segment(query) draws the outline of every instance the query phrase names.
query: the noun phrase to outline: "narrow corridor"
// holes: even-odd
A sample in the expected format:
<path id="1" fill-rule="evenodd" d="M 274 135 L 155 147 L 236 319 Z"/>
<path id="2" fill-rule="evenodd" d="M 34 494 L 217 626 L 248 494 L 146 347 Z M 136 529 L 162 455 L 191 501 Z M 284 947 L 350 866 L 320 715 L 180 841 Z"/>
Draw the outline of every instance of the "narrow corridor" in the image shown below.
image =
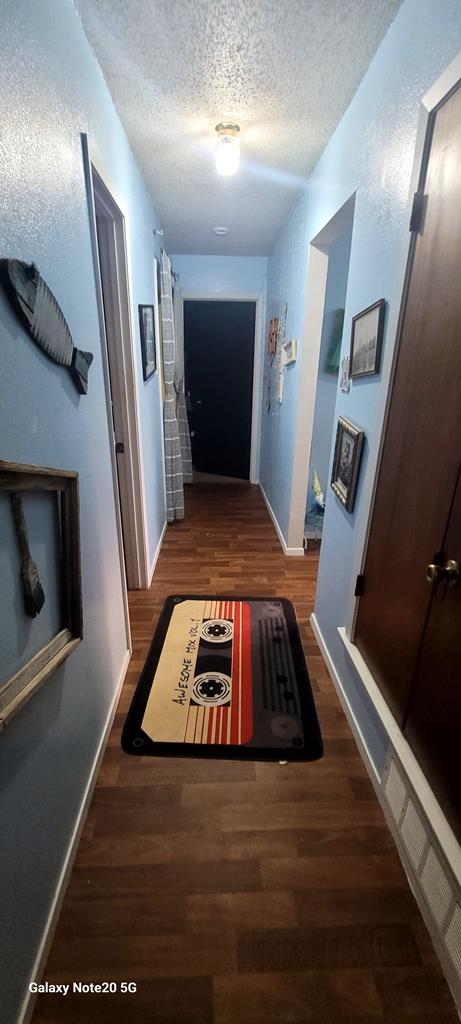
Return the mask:
<path id="1" fill-rule="evenodd" d="M 307 621 L 314 599 L 317 555 L 285 559 L 257 487 L 197 485 L 187 489 L 187 520 L 168 529 L 151 591 L 130 594 L 134 653 L 60 918 L 44 980 L 52 983 L 118 981 L 136 982 L 137 994 L 39 996 L 33 1024 L 132 1022 L 138 1024 L 327 1024 L 454 1024 L 458 1018 L 378 804 Z M 325 743 L 325 757 L 318 763 L 286 765 L 230 761 L 130 758 L 120 749 L 121 729 L 164 597 L 175 592 L 244 594 L 249 588 L 252 594 L 289 596 L 296 606 Z"/>

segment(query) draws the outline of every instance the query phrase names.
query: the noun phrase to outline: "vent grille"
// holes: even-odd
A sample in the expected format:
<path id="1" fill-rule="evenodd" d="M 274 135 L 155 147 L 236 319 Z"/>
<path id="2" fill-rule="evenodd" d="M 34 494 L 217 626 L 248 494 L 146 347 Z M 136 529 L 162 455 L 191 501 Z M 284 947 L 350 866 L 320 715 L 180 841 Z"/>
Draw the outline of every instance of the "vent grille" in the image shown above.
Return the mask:
<path id="1" fill-rule="evenodd" d="M 451 888 L 440 862 L 434 850 L 431 846 L 428 851 L 426 860 L 421 873 L 421 885 L 438 926 L 441 929 L 447 917 L 449 909 L 453 901 L 453 896 Z"/>
<path id="2" fill-rule="evenodd" d="M 445 943 L 459 976 L 461 976 L 461 908 L 456 904 L 453 915 L 446 931 L 445 938 Z"/>
<path id="3" fill-rule="evenodd" d="M 387 776 L 385 780 L 384 787 L 386 798 L 393 817 L 397 824 L 399 823 L 407 797 L 406 787 L 401 777 L 394 759 L 392 759 L 389 764 Z"/>
<path id="4" fill-rule="evenodd" d="M 396 757 L 391 747 L 381 782 L 385 800 L 395 824 L 397 836 L 412 868 L 418 892 L 426 907 L 428 916 L 432 923 L 433 932 L 438 936 L 440 953 L 450 983 L 459 1007 L 461 1003 L 461 895 L 459 887 L 448 865 L 436 836 L 433 832 L 420 803 Z"/>
<path id="5" fill-rule="evenodd" d="M 401 834 L 409 856 L 415 870 L 418 870 L 420 866 L 428 845 L 428 839 L 426 831 L 411 799 L 408 800 L 400 827 Z"/>

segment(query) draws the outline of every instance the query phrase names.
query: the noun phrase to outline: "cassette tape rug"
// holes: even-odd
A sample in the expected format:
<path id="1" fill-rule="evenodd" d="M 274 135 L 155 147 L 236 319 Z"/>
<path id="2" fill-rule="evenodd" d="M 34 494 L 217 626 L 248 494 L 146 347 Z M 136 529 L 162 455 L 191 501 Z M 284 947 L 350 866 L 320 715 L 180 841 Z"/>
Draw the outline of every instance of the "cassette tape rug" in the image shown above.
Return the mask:
<path id="1" fill-rule="evenodd" d="M 167 599 L 123 729 L 122 748 L 130 754 L 282 760 L 316 760 L 322 756 L 322 743 L 317 716 L 294 609 L 290 601 L 280 598 L 257 598 L 214 597 L 181 595 Z"/>

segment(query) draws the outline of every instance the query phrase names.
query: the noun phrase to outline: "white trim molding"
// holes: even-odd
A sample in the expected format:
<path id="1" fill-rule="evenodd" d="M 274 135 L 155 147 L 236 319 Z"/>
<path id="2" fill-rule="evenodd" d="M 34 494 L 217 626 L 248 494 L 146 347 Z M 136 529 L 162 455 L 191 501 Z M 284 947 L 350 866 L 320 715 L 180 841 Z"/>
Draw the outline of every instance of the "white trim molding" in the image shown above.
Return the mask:
<path id="1" fill-rule="evenodd" d="M 454 926 L 454 915 L 459 913 L 461 884 L 461 849 L 415 757 L 385 702 L 357 648 L 347 639 L 344 627 L 339 627 L 338 632 L 370 697 L 388 737 L 387 757 L 380 776 L 357 719 L 330 654 L 315 613 L 309 619 L 334 687 L 347 719 L 394 841 L 412 892 L 427 927 L 459 1012 L 461 1008 L 461 983 L 458 959 L 447 941 L 447 935 Z M 409 843 L 415 845 L 414 825 L 406 830 L 406 816 L 410 813 L 410 821 L 418 821 L 417 839 L 424 848 L 418 863 Z M 389 799 L 393 788 L 389 784 L 390 771 L 399 775 L 399 797 L 402 809 L 393 807 L 396 799 Z M 431 856 L 432 872 L 437 871 L 434 877 L 423 869 L 429 852 Z M 441 890 L 447 903 L 446 913 L 442 919 Z"/>
<path id="2" fill-rule="evenodd" d="M 344 627 L 338 627 L 338 632 L 346 650 L 373 705 L 391 743 L 422 806 L 433 832 L 437 835 L 445 856 L 455 876 L 461 885 L 461 848 L 411 748 L 390 710 L 370 670 L 356 645 L 349 640 Z"/>
<path id="3" fill-rule="evenodd" d="M 120 542 L 122 552 L 122 572 L 125 577 L 125 564 L 130 589 L 146 588 L 148 584 L 148 550 L 146 504 L 142 459 L 137 369 L 133 341 L 134 336 L 132 308 L 129 227 L 128 213 L 123 199 L 119 195 L 106 170 L 92 150 L 88 136 L 82 132 L 82 151 L 89 212 L 89 222 L 96 283 L 96 294 L 101 333 L 103 362 L 107 401 L 115 500 Z M 114 445 L 108 348 L 105 321 L 96 224 L 95 197 L 96 188 L 99 202 L 104 205 L 110 226 L 110 264 L 108 269 L 111 289 L 117 314 L 114 320 L 116 343 L 110 370 L 115 370 L 117 399 L 123 424 L 123 441 L 125 449 L 119 483 Z M 121 525 L 120 502 L 123 501 L 124 529 Z"/>
<path id="4" fill-rule="evenodd" d="M 149 572 L 148 581 L 148 588 L 151 586 L 155 570 L 156 565 L 159 557 L 165 534 L 167 527 L 167 520 L 165 520 L 155 552 L 153 558 L 150 568 Z"/>
<path id="5" fill-rule="evenodd" d="M 354 190 L 335 211 L 307 247 L 306 290 L 304 305 L 304 321 L 300 360 L 295 436 L 288 531 L 288 544 L 296 548 L 303 541 L 308 484 L 308 479 L 317 392 L 320 352 L 324 318 L 330 247 L 344 231 L 352 226 L 355 209 L 356 192 Z M 334 423 L 332 419 L 331 428 L 331 443 L 333 443 Z"/>
<path id="6" fill-rule="evenodd" d="M 281 529 L 276 516 L 261 482 L 259 484 L 260 491 L 274 526 L 283 551 L 286 556 L 304 557 L 304 547 L 288 547 Z"/>
<path id="7" fill-rule="evenodd" d="M 115 716 L 122 688 L 131 658 L 131 651 L 127 650 L 124 655 L 116 687 L 93 762 L 69 843 L 50 908 L 42 937 L 19 1015 L 17 1024 L 29 1024 L 32 1018 L 37 995 L 32 994 L 29 989 L 30 982 L 39 982 L 45 969 L 53 938 L 87 814 L 89 809 L 106 746 Z"/>
<path id="8" fill-rule="evenodd" d="M 318 622 L 316 614 L 312 613 L 310 617 L 310 621 L 316 640 L 321 652 L 331 679 L 356 742 L 363 761 L 379 799 L 381 800 L 380 777 L 352 707 L 330 654 Z"/>

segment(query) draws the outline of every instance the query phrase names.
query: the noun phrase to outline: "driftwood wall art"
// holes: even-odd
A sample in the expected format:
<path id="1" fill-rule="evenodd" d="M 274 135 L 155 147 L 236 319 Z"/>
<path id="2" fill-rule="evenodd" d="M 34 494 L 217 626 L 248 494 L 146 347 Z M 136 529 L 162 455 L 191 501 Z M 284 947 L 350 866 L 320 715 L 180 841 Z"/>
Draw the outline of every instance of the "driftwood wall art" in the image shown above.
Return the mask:
<path id="1" fill-rule="evenodd" d="M 76 648 L 83 635 L 82 599 L 80 553 L 78 473 L 74 472 L 5 462 L 0 461 L 0 491 L 10 493 L 15 511 L 15 527 L 21 531 L 22 578 L 27 573 L 27 586 L 32 586 L 32 594 L 28 594 L 26 601 L 33 601 L 33 607 L 39 607 L 41 586 L 36 567 L 30 559 L 30 553 L 24 542 L 24 532 L 25 524 L 22 519 L 22 495 L 27 492 L 50 492 L 55 493 L 59 508 L 60 535 L 61 617 L 60 627 L 54 636 L 7 680 L 0 687 L 0 729 L 4 726 L 12 715 L 26 702 L 55 670 Z M 31 614 L 25 603 L 27 614 Z"/>
<path id="2" fill-rule="evenodd" d="M 40 613 L 46 598 L 40 581 L 37 567 L 31 556 L 29 544 L 29 540 L 21 495 L 15 492 L 11 494 L 11 500 L 14 524 L 21 557 L 21 576 L 26 614 L 33 618 Z"/>
<path id="3" fill-rule="evenodd" d="M 16 314 L 30 335 L 51 360 L 68 368 L 77 391 L 81 394 L 86 394 L 88 389 L 88 372 L 94 356 L 75 347 L 67 322 L 57 301 L 35 265 L 12 259 L 2 259 L 0 263 L 0 276 L 6 292 Z"/>

